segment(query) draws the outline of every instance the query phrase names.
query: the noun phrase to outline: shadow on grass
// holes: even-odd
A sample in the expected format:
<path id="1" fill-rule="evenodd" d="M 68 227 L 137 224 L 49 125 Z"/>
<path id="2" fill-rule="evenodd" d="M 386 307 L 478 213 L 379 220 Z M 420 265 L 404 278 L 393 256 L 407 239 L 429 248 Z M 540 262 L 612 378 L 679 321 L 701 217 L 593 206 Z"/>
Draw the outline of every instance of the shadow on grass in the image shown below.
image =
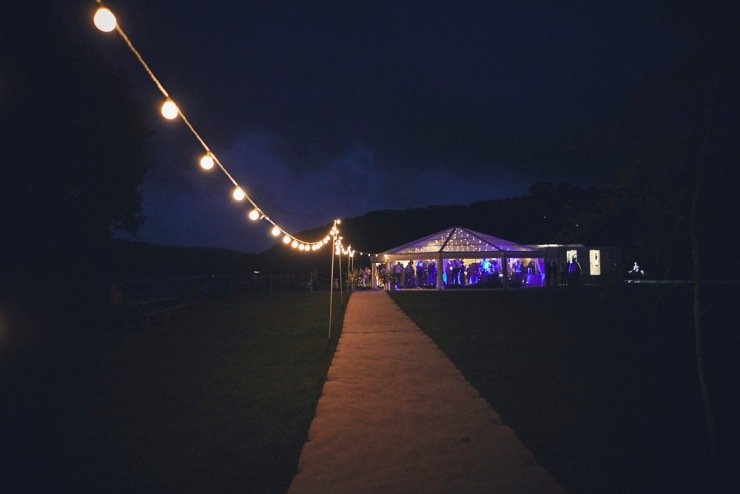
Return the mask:
<path id="1" fill-rule="evenodd" d="M 514 430 L 540 461 L 569 492 L 703 492 L 711 484 L 707 444 L 695 366 L 690 287 L 634 287 L 588 288 L 573 290 L 439 292 L 393 293 L 394 300 L 437 344 Z M 713 288 L 713 310 L 708 315 L 712 329 L 713 373 L 721 429 L 725 434 L 725 457 L 737 451 L 736 399 L 731 391 L 739 340 L 732 330 L 736 309 L 727 302 L 737 296 L 738 288 Z"/>
<path id="2" fill-rule="evenodd" d="M 262 296 L 253 294 L 194 301 L 183 315 L 164 324 L 124 330 L 112 328 L 82 337 L 58 335 L 40 340 L 2 362 L 0 417 L 2 492 L 284 492 L 292 479 L 339 335 L 343 307 L 335 304 L 335 327 L 331 345 L 327 340 L 328 292 L 286 293 Z"/>

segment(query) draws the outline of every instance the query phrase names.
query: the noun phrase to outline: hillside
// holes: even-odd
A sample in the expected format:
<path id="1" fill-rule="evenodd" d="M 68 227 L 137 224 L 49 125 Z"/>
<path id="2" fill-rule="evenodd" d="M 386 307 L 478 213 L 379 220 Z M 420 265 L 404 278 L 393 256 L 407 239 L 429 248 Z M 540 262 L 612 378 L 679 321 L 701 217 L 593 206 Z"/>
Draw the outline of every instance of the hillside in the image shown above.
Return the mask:
<path id="1" fill-rule="evenodd" d="M 576 185 L 564 183 L 558 184 L 538 183 L 531 186 L 528 195 L 518 197 L 477 202 L 466 205 L 431 206 L 404 210 L 382 210 L 369 212 L 359 217 L 342 219 L 341 229 L 346 243 L 350 243 L 356 250 L 373 253 L 382 251 L 453 226 L 462 226 L 524 244 L 569 241 L 561 232 L 576 229 L 579 219 L 585 215 L 606 195 L 605 191 L 593 188 L 585 189 Z M 260 254 L 265 266 L 269 267 L 295 265 L 300 270 L 317 263 L 314 256 L 300 256 L 281 245 L 277 245 Z M 328 224 L 317 228 L 301 232 L 300 236 L 311 239 L 320 238 L 332 225 Z"/>

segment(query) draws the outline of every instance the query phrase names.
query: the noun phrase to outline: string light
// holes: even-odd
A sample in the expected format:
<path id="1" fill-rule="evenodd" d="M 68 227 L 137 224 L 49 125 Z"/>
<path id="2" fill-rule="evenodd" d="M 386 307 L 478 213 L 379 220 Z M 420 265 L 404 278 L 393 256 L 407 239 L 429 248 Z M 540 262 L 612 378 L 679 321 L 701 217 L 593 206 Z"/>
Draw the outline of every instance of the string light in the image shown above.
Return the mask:
<path id="1" fill-rule="evenodd" d="M 161 113 L 164 118 L 169 120 L 173 120 L 177 118 L 180 113 L 179 109 L 175 102 L 169 98 L 162 103 L 161 108 Z"/>
<path id="2" fill-rule="evenodd" d="M 205 171 L 209 171 L 218 166 L 234 187 L 232 194 L 233 199 L 239 202 L 247 200 L 253 208 L 248 214 L 249 219 L 253 221 L 264 219 L 272 226 L 271 232 L 274 237 L 278 237 L 282 234 L 282 243 L 307 252 L 320 250 L 323 246 L 328 244 L 332 235 L 336 240 L 340 232 L 337 226 L 342 223 L 340 219 L 335 219 L 328 234 L 321 240 L 314 242 L 306 242 L 286 232 L 267 216 L 262 211 L 252 198 L 250 198 L 213 152 L 170 96 L 126 34 L 118 22 L 114 13 L 108 8 L 103 6 L 101 0 L 95 0 L 100 6 L 94 14 L 93 21 L 96 28 L 103 32 L 117 31 L 123 40 L 142 66 L 165 99 L 160 108 L 161 115 L 168 120 L 174 120 L 179 117 L 202 146 L 205 152 L 199 160 L 200 167 Z"/>
<path id="3" fill-rule="evenodd" d="M 234 200 L 238 201 L 242 201 L 246 198 L 246 193 L 241 188 L 237 186 L 232 192 L 232 196 Z"/>
<path id="4" fill-rule="evenodd" d="M 213 169 L 215 165 L 215 163 L 211 153 L 209 152 L 202 156 L 199 162 L 200 166 L 203 170 L 209 171 Z"/>
<path id="5" fill-rule="evenodd" d="M 111 32 L 116 29 L 117 25 L 117 21 L 115 15 L 108 9 L 104 7 L 99 7 L 94 16 L 94 24 L 100 31 L 105 32 Z"/>

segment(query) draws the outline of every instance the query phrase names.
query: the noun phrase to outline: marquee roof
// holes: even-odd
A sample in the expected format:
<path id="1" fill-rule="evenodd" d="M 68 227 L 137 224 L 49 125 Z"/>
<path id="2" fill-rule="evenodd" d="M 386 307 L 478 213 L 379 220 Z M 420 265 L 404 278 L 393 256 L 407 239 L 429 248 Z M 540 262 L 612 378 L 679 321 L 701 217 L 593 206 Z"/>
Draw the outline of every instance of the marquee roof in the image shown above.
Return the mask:
<path id="1" fill-rule="evenodd" d="M 444 230 L 383 252 L 378 255 L 409 255 L 445 253 L 485 255 L 493 257 L 501 257 L 516 253 L 521 254 L 529 252 L 533 254 L 540 253 L 539 249 L 519 244 L 465 228 L 456 226 Z"/>

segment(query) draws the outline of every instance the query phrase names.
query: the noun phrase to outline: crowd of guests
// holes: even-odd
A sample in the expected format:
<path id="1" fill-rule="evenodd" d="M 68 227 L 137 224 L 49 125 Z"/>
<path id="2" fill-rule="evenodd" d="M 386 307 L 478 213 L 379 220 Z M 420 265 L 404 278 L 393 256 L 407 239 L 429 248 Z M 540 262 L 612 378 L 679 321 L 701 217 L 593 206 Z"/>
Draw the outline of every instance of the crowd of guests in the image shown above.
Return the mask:
<path id="1" fill-rule="evenodd" d="M 429 261 L 419 260 L 403 263 L 399 261 L 389 267 L 384 264 L 378 264 L 378 285 L 393 289 L 432 288 L 437 287 L 437 277 L 441 276 L 442 285 L 446 287 L 485 286 L 495 287 L 503 285 L 504 272 L 501 266 L 501 259 L 485 259 L 467 263 L 462 259 L 444 259 L 441 272 L 434 260 Z M 506 284 L 511 287 L 531 287 L 554 286 L 563 284 L 576 285 L 580 283 L 582 271 L 577 259 L 573 257 L 570 261 L 560 266 L 554 260 L 546 263 L 541 259 L 513 259 L 508 265 Z M 368 267 L 357 274 L 358 284 L 363 287 L 369 287 L 371 275 Z"/>
<path id="2" fill-rule="evenodd" d="M 435 261 L 408 261 L 405 267 L 400 261 L 390 267 L 389 271 L 385 265 L 380 265 L 379 272 L 379 277 L 381 282 L 390 284 L 394 289 L 403 288 L 411 288 L 436 287 L 437 271 L 437 266 Z"/>

